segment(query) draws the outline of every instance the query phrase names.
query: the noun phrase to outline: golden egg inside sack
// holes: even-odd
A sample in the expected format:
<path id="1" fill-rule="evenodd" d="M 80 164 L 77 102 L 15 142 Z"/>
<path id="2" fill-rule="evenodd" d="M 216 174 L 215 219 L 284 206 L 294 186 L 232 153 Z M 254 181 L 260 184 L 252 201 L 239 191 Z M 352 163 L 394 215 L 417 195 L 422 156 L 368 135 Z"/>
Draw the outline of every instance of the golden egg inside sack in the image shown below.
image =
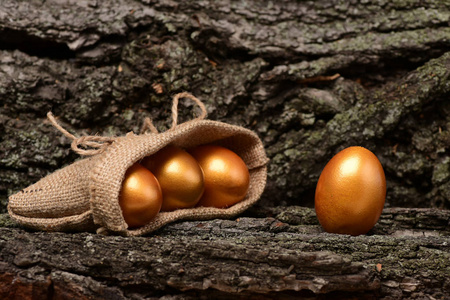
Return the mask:
<path id="1" fill-rule="evenodd" d="M 204 189 L 203 173 L 198 163 L 191 155 L 179 147 L 173 146 L 167 146 L 156 153 L 147 157 L 142 160 L 141 164 L 147 168 L 155 175 L 159 182 L 163 193 L 163 198 L 162 211 L 172 211 L 177 209 L 194 207 L 198 202 L 203 193 Z"/>
<path id="2" fill-rule="evenodd" d="M 193 148 L 189 151 L 199 163 L 204 173 L 205 189 L 204 193 L 197 206 L 213 207 L 220 208 L 225 208 L 237 203 L 244 199 L 247 193 L 249 186 L 250 178 L 248 169 L 244 161 L 234 152 L 226 148 L 213 145 L 204 145 Z"/>
<path id="3" fill-rule="evenodd" d="M 344 149 L 338 153 L 327 163 L 320 176 L 316 187 L 315 200 L 315 208 L 318 219 L 325 231 L 332 233 L 358 235 L 367 233 L 377 222 L 382 212 L 384 206 L 386 194 L 386 184 L 385 175 L 381 164 L 375 155 L 370 151 L 362 147 L 355 146 Z"/>
<path id="4" fill-rule="evenodd" d="M 156 178 L 150 171 L 139 164 L 136 163 L 127 170 L 119 196 L 119 203 L 126 223 L 131 227 L 139 227 L 145 225 L 155 217 L 160 211 L 162 203 L 162 194 L 160 186 Z"/>

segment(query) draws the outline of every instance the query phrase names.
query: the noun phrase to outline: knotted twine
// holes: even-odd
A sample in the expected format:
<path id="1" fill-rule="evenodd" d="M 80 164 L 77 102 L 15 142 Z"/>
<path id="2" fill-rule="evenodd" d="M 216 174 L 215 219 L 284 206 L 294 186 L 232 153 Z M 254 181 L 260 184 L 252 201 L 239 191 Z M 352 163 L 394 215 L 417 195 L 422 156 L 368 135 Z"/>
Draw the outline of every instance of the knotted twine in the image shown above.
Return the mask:
<path id="1" fill-rule="evenodd" d="M 131 132 L 121 137 L 107 137 L 92 135 L 77 137 L 66 130 L 58 123 L 50 111 L 47 116 L 53 126 L 72 141 L 71 146 L 72 150 L 86 158 L 80 160 L 45 177 L 29 187 L 9 197 L 8 211 L 11 217 L 20 224 L 33 229 L 52 231 L 76 231 L 97 229 L 99 233 L 115 232 L 124 235 L 142 235 L 153 231 L 168 223 L 183 219 L 202 220 L 217 218 L 230 218 L 244 211 L 256 202 L 264 190 L 267 174 L 266 165 L 268 161 L 262 143 L 255 133 L 242 127 L 205 119 L 207 114 L 205 106 L 199 99 L 188 93 L 180 93 L 174 96 L 172 106 L 172 127 L 160 134 L 150 118 L 145 118 L 139 136 Z M 245 161 L 250 173 L 250 186 L 246 197 L 240 202 L 228 208 L 221 209 L 209 207 L 198 207 L 186 209 L 180 209 L 170 212 L 161 212 L 145 226 L 130 230 L 123 218 L 118 199 L 123 179 L 128 168 L 145 157 L 155 153 L 170 144 L 186 149 L 205 144 L 214 144 L 223 146 L 235 152 Z M 184 97 L 192 100 L 201 108 L 201 114 L 193 120 L 178 124 L 178 103 Z"/>
<path id="2" fill-rule="evenodd" d="M 89 156 L 99 154 L 105 151 L 108 146 L 113 143 L 115 139 L 114 137 L 94 136 L 86 136 L 76 137 L 61 126 L 56 120 L 52 112 L 48 112 L 47 117 L 51 124 L 68 138 L 72 140 L 71 147 L 74 152 L 84 156 Z M 198 98 L 188 93 L 184 92 L 175 95 L 173 99 L 172 109 L 171 107 L 172 115 L 172 127 L 168 130 L 173 130 L 176 128 L 178 120 L 178 104 L 180 98 L 187 98 L 193 100 L 201 109 L 201 114 L 193 120 L 203 120 L 207 115 L 207 111 L 205 105 Z M 147 133 L 149 131 L 156 134 L 159 132 L 150 118 L 146 117 L 141 128 L 141 134 Z M 93 149 L 85 149 L 78 147 L 81 145 L 87 148 L 95 148 Z"/>

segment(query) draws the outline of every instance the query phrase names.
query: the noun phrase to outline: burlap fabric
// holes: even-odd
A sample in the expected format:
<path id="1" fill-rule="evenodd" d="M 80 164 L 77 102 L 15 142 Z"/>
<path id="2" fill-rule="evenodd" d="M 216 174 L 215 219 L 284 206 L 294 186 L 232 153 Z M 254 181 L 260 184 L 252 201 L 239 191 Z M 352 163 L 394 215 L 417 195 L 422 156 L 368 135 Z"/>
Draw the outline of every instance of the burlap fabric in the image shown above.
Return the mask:
<path id="1" fill-rule="evenodd" d="M 266 165 L 268 161 L 262 143 L 255 133 L 245 128 L 220 122 L 202 119 L 206 116 L 206 108 L 198 99 L 186 92 L 174 96 L 172 111 L 172 128 L 159 134 L 149 119 L 145 120 L 142 134 L 130 133 L 122 137 L 85 136 L 77 138 L 62 128 L 50 113 L 49 118 L 55 127 L 73 140 L 72 149 L 78 153 L 90 157 L 82 159 L 47 176 L 36 183 L 9 197 L 8 211 L 13 220 L 22 225 L 33 229 L 49 231 L 79 231 L 96 229 L 103 233 L 114 232 L 122 235 L 135 236 L 149 233 L 168 223 L 178 220 L 206 220 L 216 218 L 230 218 L 244 211 L 256 202 L 264 190 L 267 174 Z M 204 144 L 214 144 L 223 146 L 237 153 L 247 165 L 250 173 L 250 184 L 248 193 L 243 201 L 224 209 L 201 207 L 182 209 L 171 212 L 161 212 L 148 224 L 140 228 L 129 230 L 121 211 L 118 200 L 123 179 L 128 168 L 143 158 L 156 152 L 169 144 L 181 147 L 185 149 Z M 202 115 L 196 119 L 177 125 L 177 105 L 180 98 L 191 98 L 202 108 Z"/>

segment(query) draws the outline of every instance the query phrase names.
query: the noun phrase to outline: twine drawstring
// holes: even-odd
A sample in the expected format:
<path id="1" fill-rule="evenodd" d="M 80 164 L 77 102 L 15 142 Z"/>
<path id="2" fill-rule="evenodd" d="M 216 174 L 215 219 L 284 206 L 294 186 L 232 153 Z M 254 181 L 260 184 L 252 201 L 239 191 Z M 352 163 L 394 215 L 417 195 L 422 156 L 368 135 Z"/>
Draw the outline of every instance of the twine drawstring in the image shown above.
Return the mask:
<path id="1" fill-rule="evenodd" d="M 178 119 L 178 107 L 179 99 L 186 98 L 193 100 L 201 109 L 201 114 L 196 118 L 192 120 L 200 120 L 204 119 L 207 115 L 207 111 L 205 106 L 202 101 L 197 98 L 191 94 L 186 92 L 176 94 L 173 98 L 172 102 L 173 101 L 171 110 L 172 112 L 172 124 L 170 130 L 174 130 L 177 125 Z M 151 119 L 147 117 L 145 118 L 141 129 L 141 133 L 145 133 L 149 131 L 156 134 L 159 133 L 157 129 L 154 125 Z"/>
<path id="2" fill-rule="evenodd" d="M 71 146 L 72 150 L 80 155 L 89 156 L 99 154 L 105 151 L 109 145 L 111 145 L 116 139 L 115 137 L 93 136 L 85 136 L 77 137 L 66 130 L 57 122 L 52 112 L 48 112 L 47 117 L 54 127 L 57 129 L 67 137 L 72 140 Z M 177 125 L 178 119 L 178 107 L 179 99 L 186 98 L 193 100 L 200 108 L 202 112 L 195 120 L 200 120 L 206 117 L 207 113 L 205 105 L 199 99 L 187 92 L 184 92 L 177 94 L 173 97 L 172 112 L 172 127 L 168 130 L 174 130 Z M 154 134 L 158 134 L 159 133 L 157 129 L 150 118 L 145 118 L 141 129 L 141 133 L 146 133 L 149 131 Z M 84 148 L 80 148 L 81 145 Z"/>
<path id="3" fill-rule="evenodd" d="M 148 132 L 149 129 L 151 133 L 157 134 L 159 133 L 157 129 L 154 125 L 152 121 L 149 117 L 146 117 L 144 120 L 143 125 L 142 125 L 140 133 L 143 134 Z"/>
<path id="4" fill-rule="evenodd" d="M 205 118 L 207 114 L 207 111 L 205 105 L 198 98 L 188 93 L 184 92 L 178 94 L 174 96 L 173 100 L 172 111 L 172 125 L 170 129 L 168 130 L 174 130 L 177 125 L 178 119 L 178 105 L 179 99 L 184 98 L 188 98 L 194 101 L 200 108 L 202 112 L 198 117 L 193 120 L 200 120 Z"/>
<path id="5" fill-rule="evenodd" d="M 71 147 L 73 151 L 81 155 L 88 156 L 98 154 L 104 152 L 109 145 L 116 139 L 112 137 L 94 136 L 85 136 L 77 137 L 72 134 L 65 129 L 57 122 L 55 117 L 51 112 L 47 112 L 47 117 L 54 127 L 57 129 L 67 137 L 72 140 Z M 84 149 L 79 147 L 81 146 L 88 148 L 94 148 L 92 149 Z"/>

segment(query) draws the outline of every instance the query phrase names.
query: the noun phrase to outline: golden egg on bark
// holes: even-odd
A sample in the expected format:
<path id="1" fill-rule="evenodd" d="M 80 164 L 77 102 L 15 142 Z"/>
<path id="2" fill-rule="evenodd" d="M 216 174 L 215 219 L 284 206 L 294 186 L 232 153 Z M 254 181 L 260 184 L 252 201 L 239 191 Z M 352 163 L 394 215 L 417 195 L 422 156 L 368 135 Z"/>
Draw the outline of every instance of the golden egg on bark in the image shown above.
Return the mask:
<path id="1" fill-rule="evenodd" d="M 119 196 L 119 202 L 125 221 L 129 227 L 139 227 L 145 225 L 155 217 L 160 211 L 162 203 L 162 194 L 160 186 L 154 175 L 146 168 L 137 163 L 136 163 L 127 170 Z"/>
<path id="2" fill-rule="evenodd" d="M 386 194 L 386 184 L 385 175 L 381 164 L 376 156 L 370 151 L 362 147 L 355 146 L 347 148 L 339 152 L 327 163 L 320 176 L 317 185 L 315 195 L 315 208 L 318 220 L 326 232 L 355 235 L 365 234 L 376 224 L 382 212 L 384 206 Z"/>
<path id="3" fill-rule="evenodd" d="M 189 150 L 192 155 L 198 162 L 204 172 L 205 189 L 204 193 L 197 206 L 224 208 L 228 207 L 237 203 L 244 199 L 247 193 L 249 186 L 250 178 L 248 169 L 244 161 L 234 152 L 224 147 L 213 145 L 202 145 Z"/>
<path id="4" fill-rule="evenodd" d="M 198 202 L 203 193 L 204 189 L 203 172 L 196 160 L 189 153 L 178 147 L 169 145 L 156 153 L 146 157 L 142 160 L 141 164 L 147 168 L 155 175 L 159 182 L 162 190 L 163 196 L 162 211 L 172 211 L 177 209 L 194 207 Z"/>

